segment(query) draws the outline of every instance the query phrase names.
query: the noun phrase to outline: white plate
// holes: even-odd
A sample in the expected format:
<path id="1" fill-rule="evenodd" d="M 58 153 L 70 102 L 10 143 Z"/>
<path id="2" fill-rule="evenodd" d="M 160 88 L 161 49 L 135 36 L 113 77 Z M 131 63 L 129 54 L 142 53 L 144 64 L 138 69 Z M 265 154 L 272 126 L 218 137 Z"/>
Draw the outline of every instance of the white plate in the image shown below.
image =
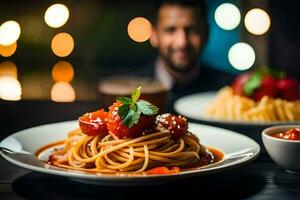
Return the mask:
<path id="1" fill-rule="evenodd" d="M 218 163 L 199 169 L 184 171 L 178 174 L 164 175 L 144 175 L 146 176 L 114 175 L 102 174 L 100 175 L 69 170 L 62 169 L 55 167 L 46 167 L 38 163 L 28 162 L 28 160 L 20 159 L 12 154 L 0 152 L 5 159 L 19 166 L 39 172 L 58 175 L 68 177 L 78 181 L 95 184 L 115 186 L 123 186 L 143 184 L 151 184 L 160 183 L 189 176 L 209 174 L 232 168 L 250 162 L 258 156 L 260 151 L 260 146 L 253 140 L 243 135 L 224 129 L 199 124 L 189 123 L 189 130 L 198 136 L 203 144 L 213 147 L 222 151 L 225 155 L 224 160 Z M 0 146 L 17 151 L 26 151 L 34 154 L 39 148 L 47 144 L 66 138 L 68 132 L 78 127 L 77 121 L 69 121 L 39 126 L 20 131 L 8 137 L 1 142 Z"/>
<path id="2" fill-rule="evenodd" d="M 175 111 L 181 115 L 185 116 L 192 119 L 216 123 L 232 125 L 245 125 L 250 126 L 248 125 L 257 126 L 266 126 L 284 124 L 295 124 L 300 123 L 300 121 L 286 122 L 255 122 L 235 121 L 215 120 L 205 115 L 205 111 L 209 103 L 213 101 L 215 97 L 217 92 L 211 92 L 213 91 L 209 92 L 206 92 L 194 94 L 183 97 L 179 99 L 174 103 L 174 107 Z"/>

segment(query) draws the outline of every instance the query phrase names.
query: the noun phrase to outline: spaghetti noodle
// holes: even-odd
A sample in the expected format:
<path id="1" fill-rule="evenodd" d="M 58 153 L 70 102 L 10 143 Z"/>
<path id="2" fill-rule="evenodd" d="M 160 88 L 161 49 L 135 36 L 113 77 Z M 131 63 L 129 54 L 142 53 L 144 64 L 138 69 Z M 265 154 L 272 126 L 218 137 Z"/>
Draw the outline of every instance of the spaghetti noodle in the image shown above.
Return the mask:
<path id="1" fill-rule="evenodd" d="M 107 173 L 128 172 L 140 173 L 158 166 L 177 167 L 183 168 L 191 166 L 200 161 L 200 158 L 208 155 L 206 148 L 200 144 L 198 138 L 191 133 L 188 133 L 179 139 L 175 140 L 170 137 L 170 132 L 165 129 L 135 138 L 125 139 L 116 139 L 109 135 L 103 138 L 97 136 L 89 136 L 83 133 L 80 129 L 76 129 L 68 134 L 67 138 L 64 142 L 64 148 L 55 150 L 49 158 L 49 161 L 52 165 L 69 169 L 86 171 L 91 172 Z"/>
<path id="2" fill-rule="evenodd" d="M 257 102 L 247 97 L 244 97 L 239 95 L 235 95 L 231 87 L 226 86 L 219 91 L 215 98 L 206 109 L 206 114 L 207 116 L 217 120 L 234 120 L 252 122 L 263 122 L 286 121 L 300 121 L 300 100 L 296 101 L 289 101 L 278 98 L 272 98 L 265 95 L 261 100 Z"/>

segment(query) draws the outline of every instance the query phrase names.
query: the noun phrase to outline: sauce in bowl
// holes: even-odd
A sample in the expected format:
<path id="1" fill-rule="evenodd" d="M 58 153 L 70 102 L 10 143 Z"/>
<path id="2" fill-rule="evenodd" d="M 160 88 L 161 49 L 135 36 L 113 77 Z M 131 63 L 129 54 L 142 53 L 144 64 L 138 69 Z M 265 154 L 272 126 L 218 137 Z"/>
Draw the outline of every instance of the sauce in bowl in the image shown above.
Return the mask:
<path id="1" fill-rule="evenodd" d="M 272 134 L 270 136 L 281 139 L 288 140 L 296 140 L 300 141 L 300 129 L 298 128 L 294 128 L 287 130 L 288 131 L 278 133 Z"/>

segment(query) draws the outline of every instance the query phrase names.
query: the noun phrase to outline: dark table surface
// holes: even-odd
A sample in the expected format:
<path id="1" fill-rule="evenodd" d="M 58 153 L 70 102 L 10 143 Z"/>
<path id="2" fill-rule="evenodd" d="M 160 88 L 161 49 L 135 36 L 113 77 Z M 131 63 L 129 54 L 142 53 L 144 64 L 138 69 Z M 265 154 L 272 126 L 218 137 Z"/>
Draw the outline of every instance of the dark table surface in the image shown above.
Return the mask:
<path id="1" fill-rule="evenodd" d="M 185 198 L 199 199 L 205 195 L 213 199 L 217 198 L 228 199 L 300 199 L 300 175 L 290 174 L 279 168 L 270 158 L 263 147 L 261 139 L 261 132 L 264 127 L 239 126 L 222 126 L 225 128 L 239 132 L 250 137 L 260 144 L 261 148 L 261 154 L 257 159 L 246 165 L 220 173 L 203 176 L 194 177 L 166 184 L 161 184 L 152 186 L 128 187 L 108 187 L 85 184 L 75 182 L 67 178 L 35 172 L 16 166 L 12 164 L 0 157 L 0 199 L 130 199 L 159 199 L 163 193 L 176 199 L 185 196 Z M 82 113 L 97 109 L 100 105 L 96 102 L 57 103 L 49 102 L 33 102 L 29 101 L 25 102 L 10 102 L 0 101 L 0 140 L 19 130 L 37 125 L 76 119 Z M 217 124 L 209 124 L 212 125 L 221 126 Z"/>

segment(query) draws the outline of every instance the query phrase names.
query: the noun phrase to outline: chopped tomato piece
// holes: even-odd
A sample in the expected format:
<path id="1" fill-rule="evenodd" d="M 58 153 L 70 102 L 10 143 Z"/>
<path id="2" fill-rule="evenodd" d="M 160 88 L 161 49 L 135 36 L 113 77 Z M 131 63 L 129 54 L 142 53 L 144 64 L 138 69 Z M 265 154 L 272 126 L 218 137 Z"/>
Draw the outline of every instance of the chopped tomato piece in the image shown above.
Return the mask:
<path id="1" fill-rule="evenodd" d="M 79 124 L 82 131 L 87 135 L 93 136 L 94 135 L 99 135 L 102 137 L 103 137 L 108 134 L 107 123 L 107 115 L 109 114 L 102 109 L 99 110 L 94 112 L 84 114 L 84 115 L 79 118 Z"/>
<path id="2" fill-rule="evenodd" d="M 170 114 L 171 113 L 165 113 L 167 114 L 159 115 L 157 118 L 157 123 L 159 123 L 164 127 L 169 130 L 173 139 L 178 139 L 182 136 L 186 134 L 188 131 L 188 123 L 186 118 L 179 115 L 178 116 Z"/>
<path id="3" fill-rule="evenodd" d="M 178 167 L 174 167 L 170 169 L 166 167 L 155 167 L 157 168 L 153 168 L 145 172 L 149 175 L 164 174 L 176 174 L 180 172 L 180 168 Z"/>

